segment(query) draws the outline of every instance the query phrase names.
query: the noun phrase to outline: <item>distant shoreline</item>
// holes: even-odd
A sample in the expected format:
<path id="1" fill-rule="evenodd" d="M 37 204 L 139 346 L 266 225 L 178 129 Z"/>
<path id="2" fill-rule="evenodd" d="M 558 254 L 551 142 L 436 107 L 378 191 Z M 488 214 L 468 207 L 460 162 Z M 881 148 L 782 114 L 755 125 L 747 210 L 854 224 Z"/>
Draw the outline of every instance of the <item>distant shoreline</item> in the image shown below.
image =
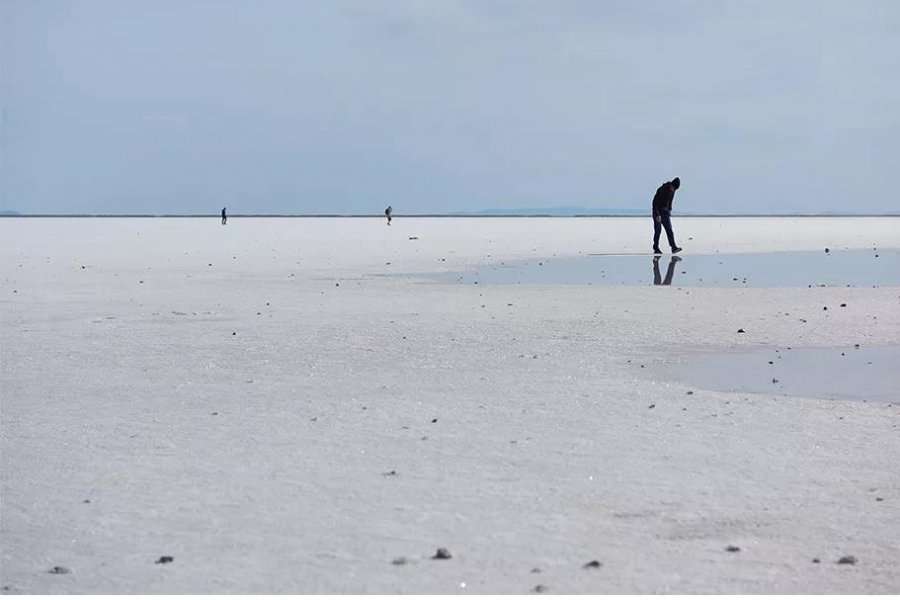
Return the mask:
<path id="1" fill-rule="evenodd" d="M 568 219 L 579 218 L 593 219 L 614 218 L 646 218 L 650 216 L 649 210 L 647 215 L 637 214 L 579 215 L 525 214 L 495 215 L 445 214 L 414 214 L 406 215 L 394 213 L 393 218 L 454 218 L 477 219 L 538 218 Z M 885 214 L 676 214 L 675 217 L 696 218 L 859 218 L 900 218 L 900 213 L 887 213 Z M 221 214 L 208 214 L 173 215 L 135 214 L 11 214 L 0 215 L 0 218 L 164 218 L 189 218 L 220 219 Z M 358 214 L 349 215 L 333 214 L 234 214 L 227 218 L 360 218 L 384 219 L 384 215 Z"/>

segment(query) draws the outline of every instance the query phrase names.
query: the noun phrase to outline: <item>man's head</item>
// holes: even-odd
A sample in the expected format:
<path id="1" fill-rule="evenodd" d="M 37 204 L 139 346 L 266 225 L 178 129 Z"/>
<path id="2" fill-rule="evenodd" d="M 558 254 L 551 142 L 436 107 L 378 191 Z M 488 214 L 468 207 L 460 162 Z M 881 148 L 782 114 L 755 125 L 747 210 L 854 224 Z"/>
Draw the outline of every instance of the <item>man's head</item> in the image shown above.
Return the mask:
<path id="1" fill-rule="evenodd" d="M 676 177 L 670 182 L 674 189 L 677 190 L 680 188 L 680 177 Z"/>

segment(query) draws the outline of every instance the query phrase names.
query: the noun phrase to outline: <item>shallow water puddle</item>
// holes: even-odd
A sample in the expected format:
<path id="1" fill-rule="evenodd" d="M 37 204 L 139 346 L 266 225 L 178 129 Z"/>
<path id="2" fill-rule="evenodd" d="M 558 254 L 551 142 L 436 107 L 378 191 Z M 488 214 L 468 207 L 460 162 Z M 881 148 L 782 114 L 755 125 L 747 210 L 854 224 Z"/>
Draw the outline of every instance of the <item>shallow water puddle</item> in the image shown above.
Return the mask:
<path id="1" fill-rule="evenodd" d="M 672 378 L 696 387 L 715 391 L 757 393 L 778 396 L 809 397 L 826 399 L 900 402 L 900 345 L 868 348 L 782 349 L 761 349 L 750 352 L 703 354 L 691 357 L 688 362 L 671 367 L 669 373 Z"/>
<path id="2" fill-rule="evenodd" d="M 549 259 L 487 265 L 470 271 L 437 274 L 438 278 L 464 284 L 617 285 L 664 285 L 704 287 L 767 287 L 848 286 L 863 287 L 900 285 L 900 249 L 873 250 L 843 250 L 742 254 L 682 255 L 588 255 L 584 257 Z"/>

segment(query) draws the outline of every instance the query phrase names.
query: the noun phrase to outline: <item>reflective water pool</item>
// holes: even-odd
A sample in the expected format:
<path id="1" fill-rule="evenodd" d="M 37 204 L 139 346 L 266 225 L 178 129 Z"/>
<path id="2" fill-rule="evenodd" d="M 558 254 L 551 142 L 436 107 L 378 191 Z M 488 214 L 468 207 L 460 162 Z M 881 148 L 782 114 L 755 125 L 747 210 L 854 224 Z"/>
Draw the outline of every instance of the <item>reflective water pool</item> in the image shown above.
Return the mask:
<path id="1" fill-rule="evenodd" d="M 587 255 L 583 257 L 549 259 L 492 264 L 468 271 L 437 274 L 432 277 L 464 284 L 625 285 L 660 285 L 726 287 L 887 286 L 900 286 L 900 249 L 869 249 L 745 254 L 671 255 Z"/>
<path id="2" fill-rule="evenodd" d="M 793 349 L 784 348 L 762 349 L 746 352 L 705 354 L 688 357 L 688 362 L 671 367 L 668 374 L 673 378 L 699 388 L 718 391 L 755 393 L 776 396 L 810 397 L 839 400 L 861 400 L 900 403 L 900 346 L 851 348 Z"/>

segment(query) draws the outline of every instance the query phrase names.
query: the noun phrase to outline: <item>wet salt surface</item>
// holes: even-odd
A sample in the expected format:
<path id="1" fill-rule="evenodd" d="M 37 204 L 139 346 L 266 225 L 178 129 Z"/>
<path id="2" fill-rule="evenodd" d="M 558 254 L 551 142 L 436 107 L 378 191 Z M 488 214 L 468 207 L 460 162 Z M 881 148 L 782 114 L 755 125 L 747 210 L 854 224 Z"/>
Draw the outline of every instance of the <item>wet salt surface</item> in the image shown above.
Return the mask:
<path id="1" fill-rule="evenodd" d="M 851 347 L 802 349 L 762 349 L 750 352 L 702 354 L 687 358 L 687 362 L 671 367 L 668 374 L 674 379 L 702 389 L 718 391 L 754 393 L 778 396 L 805 397 L 840 400 L 858 400 L 882 402 L 900 402 L 900 346 L 860 348 Z"/>
<path id="2" fill-rule="evenodd" d="M 610 254 L 490 264 L 470 271 L 437 274 L 438 278 L 464 284 L 621 285 L 664 285 L 706 287 L 771 287 L 844 286 L 863 287 L 900 285 L 900 249 L 832 250 L 822 251 L 807 251 L 772 253 L 691 255 L 687 254 L 654 256 L 647 254 L 622 255 Z"/>

